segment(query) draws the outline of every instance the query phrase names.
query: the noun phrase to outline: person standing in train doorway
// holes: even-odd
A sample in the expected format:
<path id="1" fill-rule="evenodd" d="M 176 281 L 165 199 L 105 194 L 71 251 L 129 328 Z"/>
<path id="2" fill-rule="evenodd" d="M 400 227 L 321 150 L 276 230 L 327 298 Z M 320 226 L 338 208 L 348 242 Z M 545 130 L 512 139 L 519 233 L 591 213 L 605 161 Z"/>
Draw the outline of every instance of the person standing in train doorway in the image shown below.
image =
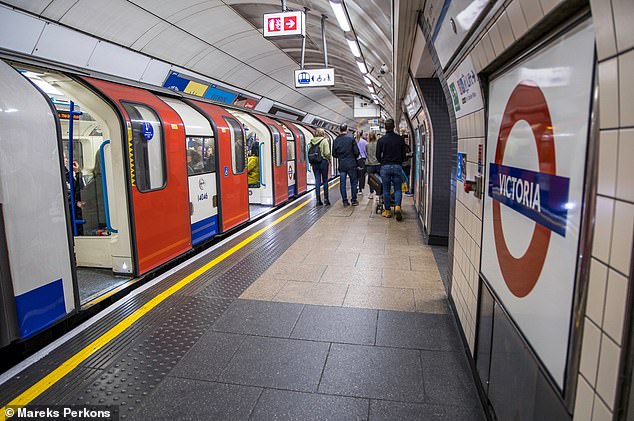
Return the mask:
<path id="1" fill-rule="evenodd" d="M 324 140 L 325 133 L 323 129 L 319 128 L 315 131 L 315 136 L 311 139 L 308 151 L 308 160 L 311 165 L 315 179 L 316 187 L 315 191 L 316 193 L 317 206 L 325 205 L 330 206 L 329 198 L 328 181 L 329 164 L 331 159 L 331 153 L 328 141 Z M 324 199 L 322 204 L 320 190 L 323 185 Z"/>
<path id="2" fill-rule="evenodd" d="M 352 206 L 358 206 L 357 195 L 357 160 L 360 155 L 359 149 L 357 143 L 353 137 L 348 134 L 348 128 L 347 124 L 341 124 L 339 129 L 340 135 L 334 140 L 332 157 L 338 158 L 340 177 L 340 190 L 343 202 L 343 206 L 345 207 L 350 205 L 347 198 L 346 183 L 346 177 L 350 177 L 351 189 L 351 200 Z"/>
<path id="3" fill-rule="evenodd" d="M 406 154 L 403 138 L 394 132 L 395 125 L 393 119 L 387 119 L 385 123 L 386 134 L 378 141 L 376 155 L 381 165 L 380 173 L 382 181 L 384 204 L 384 210 L 382 215 L 387 218 L 391 218 L 391 190 L 392 184 L 394 189 L 395 203 L 395 214 L 397 221 L 402 221 L 402 215 L 401 207 L 402 193 L 401 189 L 402 181 L 402 164 L 405 160 Z"/>

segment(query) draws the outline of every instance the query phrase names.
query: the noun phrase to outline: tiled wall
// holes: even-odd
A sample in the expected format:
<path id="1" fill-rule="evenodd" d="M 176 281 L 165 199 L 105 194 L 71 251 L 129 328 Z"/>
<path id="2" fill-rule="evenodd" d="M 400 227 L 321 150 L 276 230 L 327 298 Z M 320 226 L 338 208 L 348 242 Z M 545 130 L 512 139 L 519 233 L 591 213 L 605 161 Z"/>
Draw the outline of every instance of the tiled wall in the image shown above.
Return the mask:
<path id="1" fill-rule="evenodd" d="M 593 249 L 576 401 L 574 409 L 574 420 L 612 421 L 617 397 L 623 339 L 626 303 L 632 281 L 631 262 L 634 227 L 634 97 L 634 84 L 630 80 L 634 72 L 634 0 L 591 0 L 591 11 L 597 39 L 597 50 L 599 63 L 600 123 L 598 186 Z M 482 201 L 464 192 L 462 183 L 457 184 L 452 283 L 452 297 L 456 306 L 461 325 L 473 353 L 476 323 L 482 216 Z M 475 32 L 480 34 L 470 53 L 476 71 L 480 72 L 524 35 L 528 34 L 560 4 L 569 2 L 558 0 L 515 0 L 506 3 L 493 20 L 482 24 L 486 29 Z M 458 151 L 467 154 L 467 169 L 470 180 L 476 171 L 478 146 L 485 143 L 485 118 L 484 109 L 457 119 L 458 133 Z"/>

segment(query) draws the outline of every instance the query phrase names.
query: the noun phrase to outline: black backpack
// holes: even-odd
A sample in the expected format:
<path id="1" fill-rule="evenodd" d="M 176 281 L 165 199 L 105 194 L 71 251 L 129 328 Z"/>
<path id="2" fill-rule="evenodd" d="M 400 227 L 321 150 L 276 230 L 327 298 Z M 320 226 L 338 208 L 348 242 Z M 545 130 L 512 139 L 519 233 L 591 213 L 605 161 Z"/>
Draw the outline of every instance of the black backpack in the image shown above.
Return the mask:
<path id="1" fill-rule="evenodd" d="M 323 139 L 318 143 L 316 144 L 312 143 L 308 151 L 308 159 L 309 163 L 313 165 L 318 165 L 322 163 L 323 158 L 321 154 L 320 147 L 321 143 Z"/>

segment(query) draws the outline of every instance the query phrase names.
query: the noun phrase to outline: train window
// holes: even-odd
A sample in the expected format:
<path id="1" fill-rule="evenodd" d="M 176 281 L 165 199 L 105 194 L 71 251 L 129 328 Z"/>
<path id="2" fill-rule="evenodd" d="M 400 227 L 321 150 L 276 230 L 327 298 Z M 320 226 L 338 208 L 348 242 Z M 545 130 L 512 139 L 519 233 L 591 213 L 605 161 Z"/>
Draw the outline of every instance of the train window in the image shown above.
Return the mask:
<path id="1" fill-rule="evenodd" d="M 281 137 L 279 132 L 277 128 L 272 125 L 268 125 L 272 133 L 273 139 L 273 148 L 275 160 L 275 166 L 282 166 L 282 156 Z"/>
<path id="2" fill-rule="evenodd" d="M 290 160 L 294 160 L 296 159 L 295 152 L 295 142 L 287 140 L 287 159 Z"/>
<path id="3" fill-rule="evenodd" d="M 138 104 L 126 103 L 122 103 L 131 120 L 132 128 L 132 137 L 134 160 L 135 179 L 138 190 L 142 192 L 146 192 L 163 188 L 166 184 L 165 155 L 162 127 L 160 120 L 154 111 L 147 106 Z"/>
<path id="4" fill-rule="evenodd" d="M 187 167 L 188 175 L 196 175 L 206 173 L 212 173 L 216 171 L 214 139 L 211 137 L 186 137 L 187 153 Z"/>
<path id="5" fill-rule="evenodd" d="M 305 162 L 306 146 L 306 142 L 305 137 L 302 131 L 300 129 L 299 134 L 300 148 L 299 148 L 302 152 L 299 157 L 299 161 L 301 162 Z"/>
<path id="6" fill-rule="evenodd" d="M 247 153 L 246 144 L 242 127 L 235 119 L 229 118 L 225 118 L 225 120 L 229 126 L 230 130 L 231 138 L 232 162 L 232 169 L 234 174 L 239 174 L 244 173 L 246 167 Z"/>

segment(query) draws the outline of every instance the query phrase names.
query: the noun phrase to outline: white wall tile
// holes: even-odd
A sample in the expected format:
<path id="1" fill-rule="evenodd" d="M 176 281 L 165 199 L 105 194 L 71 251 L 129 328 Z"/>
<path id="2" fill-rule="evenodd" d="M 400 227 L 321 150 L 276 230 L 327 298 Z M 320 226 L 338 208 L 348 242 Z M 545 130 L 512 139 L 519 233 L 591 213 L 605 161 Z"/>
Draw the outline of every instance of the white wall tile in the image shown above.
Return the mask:
<path id="1" fill-rule="evenodd" d="M 604 130 L 600 132 L 599 151 L 598 184 L 598 193 L 613 197 L 616 190 L 616 182 L 618 155 L 618 148 L 619 134 L 618 130 Z"/>
<path id="2" fill-rule="evenodd" d="M 591 387 L 583 377 L 579 376 L 576 394 L 573 421 L 592 421 L 592 408 L 594 396 L 594 393 Z"/>
<path id="3" fill-rule="evenodd" d="M 538 1 L 532 0 L 521 0 L 521 4 L 528 27 L 531 28 L 543 17 L 543 12 L 540 5 Z"/>
<path id="4" fill-rule="evenodd" d="M 616 391 L 618 380 L 619 363 L 620 351 L 620 347 L 604 334 L 601 341 L 601 348 L 599 360 L 599 365 L 597 377 L 596 390 L 598 394 L 602 397 L 610 410 L 613 410 L 616 395 Z"/>
<path id="5" fill-rule="evenodd" d="M 582 347 L 579 370 L 593 385 L 596 381 L 598 369 L 599 357 L 602 333 L 599 328 L 586 318 L 584 324 Z"/>
<path id="6" fill-rule="evenodd" d="M 619 126 L 619 111 L 618 102 L 619 98 L 618 69 L 618 63 L 616 58 L 599 63 L 599 94 L 600 116 L 600 128 L 613 128 Z"/>
<path id="7" fill-rule="evenodd" d="M 619 201 L 615 201 L 614 219 L 611 246 L 610 261 L 611 266 L 625 274 L 629 274 L 630 270 L 630 263 L 632 251 L 632 244 L 634 228 L 634 205 Z"/>
<path id="8" fill-rule="evenodd" d="M 634 33 L 631 26 L 634 19 L 634 2 L 631 0 L 612 0 L 612 5 L 613 9 L 618 51 L 623 51 L 626 49 L 634 46 Z"/>
<path id="9" fill-rule="evenodd" d="M 595 223 L 593 241 L 593 246 L 592 255 L 605 262 L 609 262 L 609 258 L 611 241 L 612 225 L 614 206 L 614 201 L 615 200 L 603 197 L 597 197 Z"/>
<path id="10" fill-rule="evenodd" d="M 622 55 L 618 57 L 619 65 L 619 97 L 620 123 L 621 127 L 626 126 L 634 126 L 634 101 L 632 100 L 634 97 L 634 84 L 631 83 L 631 78 L 634 73 L 634 50 Z"/>
<path id="11" fill-rule="evenodd" d="M 500 17 L 497 22 L 497 24 L 503 45 L 504 49 L 508 48 L 515 42 L 515 38 L 512 30 L 510 21 L 507 13 L 505 10 Z"/>
<path id="12" fill-rule="evenodd" d="M 628 279 L 613 270 L 610 270 L 608 278 L 603 325 L 603 329 L 611 338 L 615 340 L 618 345 L 621 345 L 626 306 L 628 287 Z"/>
<path id="13" fill-rule="evenodd" d="M 507 12 L 515 40 L 519 39 L 523 35 L 527 32 L 528 26 L 523 12 L 520 4 L 520 0 L 515 0 L 507 6 Z"/>
<path id="14" fill-rule="evenodd" d="M 598 397 L 595 398 L 593 409 L 592 421 L 613 421 L 612 413 Z"/>
<path id="15" fill-rule="evenodd" d="M 610 1 L 600 0 L 590 0 L 593 24 L 596 38 L 597 50 L 599 61 L 616 54 L 616 39 L 614 31 L 614 25 L 612 13 L 612 7 Z"/>
<path id="16" fill-rule="evenodd" d="M 488 33 L 491 39 L 493 47 L 496 57 L 500 55 L 505 49 L 503 44 L 501 35 L 499 31 L 498 25 L 496 22 L 490 29 Z"/>
<path id="17" fill-rule="evenodd" d="M 496 57 L 491 41 L 490 37 L 487 32 L 480 42 L 482 45 L 484 53 L 484 55 L 486 59 L 486 65 L 490 64 L 495 58 Z"/>
<path id="18" fill-rule="evenodd" d="M 586 308 L 586 316 L 596 323 L 599 327 L 603 325 L 603 317 L 605 301 L 605 296 L 608 273 L 608 267 L 596 259 L 592 259 L 590 268 L 588 294 Z"/>
<path id="19" fill-rule="evenodd" d="M 634 129 L 625 129 L 620 131 L 619 135 L 618 152 L 618 171 L 616 181 L 616 196 L 617 198 L 634 202 L 634 165 L 632 165 L 632 160 L 634 157 Z"/>

